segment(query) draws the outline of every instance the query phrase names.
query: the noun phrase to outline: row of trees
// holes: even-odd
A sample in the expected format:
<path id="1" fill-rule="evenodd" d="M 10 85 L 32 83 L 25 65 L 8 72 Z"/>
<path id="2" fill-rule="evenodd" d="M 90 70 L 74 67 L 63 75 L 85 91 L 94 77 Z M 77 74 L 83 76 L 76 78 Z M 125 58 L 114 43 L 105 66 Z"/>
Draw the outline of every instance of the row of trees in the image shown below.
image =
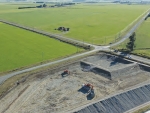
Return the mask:
<path id="1" fill-rule="evenodd" d="M 75 5 L 75 3 L 62 3 L 58 4 L 50 6 L 51 7 L 61 7 L 69 5 Z"/>
<path id="2" fill-rule="evenodd" d="M 42 5 L 36 6 L 32 7 L 34 6 L 24 7 L 18 7 L 18 9 L 22 9 L 31 8 L 43 8 L 48 6 L 45 4 Z"/>

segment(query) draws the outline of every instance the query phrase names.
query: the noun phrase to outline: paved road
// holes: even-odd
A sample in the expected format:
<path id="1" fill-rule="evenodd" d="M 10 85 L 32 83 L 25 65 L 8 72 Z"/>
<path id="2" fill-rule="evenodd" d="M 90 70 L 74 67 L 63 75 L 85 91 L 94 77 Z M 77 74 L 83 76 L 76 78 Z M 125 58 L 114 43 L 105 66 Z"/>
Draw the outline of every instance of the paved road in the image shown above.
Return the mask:
<path id="1" fill-rule="evenodd" d="M 58 63 L 63 62 L 61 61 L 66 61 L 80 56 L 87 55 L 94 52 L 101 50 L 105 50 L 107 49 L 108 51 L 109 47 L 115 46 L 121 43 L 127 39 L 139 26 L 144 20 L 145 18 L 145 16 L 134 26 L 133 27 L 121 40 L 115 43 L 108 46 L 98 46 L 90 44 L 88 44 L 94 47 L 94 50 L 83 53 L 68 57 L 69 58 L 66 58 L 52 62 L 44 64 L 37 66 L 22 70 L 10 73 L 0 77 L 0 85 L 6 80 L 11 77 L 16 75 L 19 74 L 26 72 L 27 72 L 43 67 Z M 134 58 L 137 60 L 140 59 L 145 61 L 148 59 L 143 59 L 140 57 L 135 57 L 137 56 L 133 57 Z M 68 39 L 71 40 L 79 43 L 83 43 L 84 42 L 73 40 L 75 39 Z M 64 38 L 66 37 L 61 37 Z M 87 44 L 89 43 L 84 43 Z M 44 33 L 43 31 L 42 33 Z M 59 36 L 58 34 L 57 36 Z M 69 38 L 65 38 L 67 39 Z"/>
<path id="2" fill-rule="evenodd" d="M 146 16 L 144 16 L 137 24 L 133 26 L 131 30 L 119 41 L 115 43 L 110 45 L 110 47 L 118 45 L 124 41 L 128 38 L 129 38 L 129 37 L 140 25 L 145 19 Z"/>
<path id="3" fill-rule="evenodd" d="M 131 59 L 134 59 L 139 61 L 142 62 L 150 64 L 150 59 L 145 58 L 138 56 L 134 55 L 130 55 Z"/>
<path id="4" fill-rule="evenodd" d="M 90 54 L 90 53 L 98 51 L 98 49 L 94 49 L 94 50 L 79 54 L 72 56 L 59 60 L 55 61 L 40 65 L 26 69 L 19 71 L 18 71 L 11 73 L 5 75 L 0 77 L 0 83 L 1 85 L 4 81 L 13 76 L 19 74 L 26 72 L 27 72 L 43 67 L 48 66 L 53 64 L 60 63 L 60 62 L 69 60 L 80 56 Z"/>

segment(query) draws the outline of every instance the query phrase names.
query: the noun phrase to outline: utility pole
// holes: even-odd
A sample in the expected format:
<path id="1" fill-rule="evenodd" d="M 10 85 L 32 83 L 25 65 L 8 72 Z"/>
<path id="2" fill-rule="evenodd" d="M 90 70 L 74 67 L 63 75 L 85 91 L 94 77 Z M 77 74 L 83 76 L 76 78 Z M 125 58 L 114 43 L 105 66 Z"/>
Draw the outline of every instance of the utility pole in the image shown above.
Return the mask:
<path id="1" fill-rule="evenodd" d="M 79 43 L 76 43 L 77 51 L 78 54 L 78 45 L 77 44 Z"/>
<path id="2" fill-rule="evenodd" d="M 94 46 L 94 39 L 92 39 L 92 43 Z"/>
<path id="3" fill-rule="evenodd" d="M 83 40 L 83 47 L 84 45 L 84 38 Z"/>
<path id="4" fill-rule="evenodd" d="M 119 31 L 118 38 L 120 38 L 120 33 Z"/>
<path id="5" fill-rule="evenodd" d="M 42 52 L 42 62 L 44 59 L 44 52 Z"/>

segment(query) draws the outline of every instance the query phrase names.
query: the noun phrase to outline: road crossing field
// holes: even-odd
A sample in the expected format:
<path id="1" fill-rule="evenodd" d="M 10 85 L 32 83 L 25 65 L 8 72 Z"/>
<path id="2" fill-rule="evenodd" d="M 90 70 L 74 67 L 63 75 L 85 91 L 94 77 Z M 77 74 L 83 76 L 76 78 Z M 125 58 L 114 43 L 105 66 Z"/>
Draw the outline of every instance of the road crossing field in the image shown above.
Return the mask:
<path id="1" fill-rule="evenodd" d="M 0 24 L 0 30 L 1 28 L 0 37 L 0 53 L 1 51 L 0 60 L 0 72 L 2 72 L 12 70 L 18 68 L 27 66 L 31 65 L 45 61 L 52 60 L 59 58 L 64 57 L 68 55 L 74 54 L 77 52 L 77 48 L 74 46 L 64 43 L 61 42 L 57 40 L 44 36 L 28 31 L 11 26 L 1 23 Z M 78 48 L 78 52 L 80 49 L 81 48 Z"/>
<path id="2" fill-rule="evenodd" d="M 6 4 L 4 5 L 0 5 L 1 6 L 0 15 L 0 19 L 8 20 L 8 21 L 17 23 L 34 28 L 46 31 L 53 33 L 56 33 L 67 37 L 72 38 L 86 42 L 102 45 L 107 44 L 113 41 L 120 35 L 119 33 L 142 14 L 149 9 L 149 5 L 138 5 L 116 4 L 78 4 L 70 6 L 63 7 L 49 8 L 51 7 L 43 8 L 36 8 L 22 9 L 18 9 L 18 7 L 25 6 L 36 6 L 40 4 Z M 53 29 L 57 28 L 61 26 L 70 28 L 70 32 L 62 32 Z M 51 3 L 46 5 L 51 6 Z"/>

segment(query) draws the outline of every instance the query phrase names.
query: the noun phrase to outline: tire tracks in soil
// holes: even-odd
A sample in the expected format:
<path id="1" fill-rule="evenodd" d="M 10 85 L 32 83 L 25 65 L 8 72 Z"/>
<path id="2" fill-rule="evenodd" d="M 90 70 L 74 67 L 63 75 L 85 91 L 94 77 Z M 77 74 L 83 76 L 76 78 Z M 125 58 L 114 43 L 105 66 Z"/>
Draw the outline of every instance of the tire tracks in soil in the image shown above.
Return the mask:
<path id="1" fill-rule="evenodd" d="M 19 112 L 22 106 L 25 105 L 26 105 L 30 98 L 32 98 L 37 90 L 43 85 L 44 85 L 44 84 L 46 80 L 43 80 L 39 85 L 39 82 L 38 82 L 34 85 L 34 89 L 36 89 L 29 93 L 31 94 L 24 100 L 26 101 L 24 101 L 18 105 L 17 104 L 17 108 L 15 108 L 12 110 L 10 110 L 15 112 L 13 113 L 15 113 Z M 37 88 L 35 88 L 36 86 Z M 37 86 L 38 86 L 39 87 L 37 87 Z M 32 86 L 32 88 L 33 88 L 33 87 Z"/>
<path id="2" fill-rule="evenodd" d="M 16 98 L 9 104 L 7 108 L 2 111 L 2 113 L 5 113 L 16 100 L 23 94 L 30 85 L 28 85 L 21 91 L 20 92 Z"/>

